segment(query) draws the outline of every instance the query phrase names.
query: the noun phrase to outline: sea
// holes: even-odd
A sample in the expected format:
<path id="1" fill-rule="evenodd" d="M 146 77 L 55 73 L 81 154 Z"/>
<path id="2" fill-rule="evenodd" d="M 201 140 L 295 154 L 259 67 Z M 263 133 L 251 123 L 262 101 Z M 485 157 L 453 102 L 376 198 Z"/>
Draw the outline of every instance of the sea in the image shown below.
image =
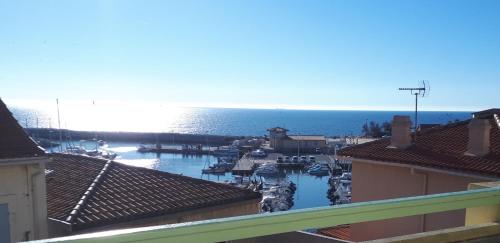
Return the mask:
<path id="1" fill-rule="evenodd" d="M 94 105 L 88 106 L 60 107 L 60 121 L 59 123 L 56 109 L 39 109 L 23 107 L 9 107 L 17 120 L 25 127 L 60 127 L 74 130 L 97 131 L 167 132 L 199 134 L 262 136 L 267 133 L 268 128 L 278 126 L 288 128 L 291 134 L 311 134 L 331 136 L 360 135 L 362 126 L 367 122 L 374 121 L 380 123 L 391 120 L 394 115 L 407 115 L 413 118 L 414 112 L 404 111 L 334 111 L 312 110 L 258 109 L 212 108 L 163 107 L 140 106 L 136 107 L 122 107 L 118 104 L 111 106 L 103 107 Z M 234 180 L 230 172 L 223 175 L 210 175 L 202 174 L 201 170 L 211 164 L 216 163 L 217 159 L 211 155 L 195 156 L 188 156 L 177 154 L 167 154 L 141 153 L 137 152 L 138 143 L 108 141 L 106 148 L 118 154 L 117 161 L 123 163 L 212 181 L 221 182 Z M 292 209 L 298 209 L 330 205 L 333 203 L 327 198 L 328 184 L 328 177 L 320 177 L 312 176 L 303 171 L 296 171 L 290 170 L 285 173 L 283 180 L 291 181 L 298 185 L 294 196 Z M 467 119 L 471 116 L 470 112 L 423 111 L 418 113 L 420 123 L 444 124 L 453 121 Z M 88 141 L 73 141 L 91 149 L 96 145 Z"/>
<path id="2" fill-rule="evenodd" d="M 59 117 L 55 106 L 34 108 L 24 107 L 9 107 L 20 124 L 25 127 L 56 127 L 85 131 L 120 131 L 143 132 L 169 132 L 195 134 L 250 136 L 261 136 L 267 133 L 268 128 L 279 126 L 286 128 L 293 134 L 335 136 L 360 135 L 362 126 L 367 122 L 374 121 L 380 123 L 391 120 L 394 115 L 409 115 L 413 120 L 414 112 L 410 111 L 352 111 L 261 109 L 213 108 L 181 107 L 128 104 L 122 106 L 114 103 L 103 105 L 60 105 Z M 442 124 L 453 121 L 471 118 L 471 112 L 431 111 L 419 111 L 418 116 L 419 124 L 425 123 Z"/>

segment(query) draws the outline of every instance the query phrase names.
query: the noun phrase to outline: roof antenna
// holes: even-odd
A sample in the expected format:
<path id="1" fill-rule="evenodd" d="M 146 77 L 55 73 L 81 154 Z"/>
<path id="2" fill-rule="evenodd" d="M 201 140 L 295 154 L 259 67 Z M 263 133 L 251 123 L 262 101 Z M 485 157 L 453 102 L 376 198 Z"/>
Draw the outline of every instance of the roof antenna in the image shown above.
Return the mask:
<path id="1" fill-rule="evenodd" d="M 420 84 L 418 88 L 399 88 L 399 90 L 408 90 L 413 95 L 415 95 L 415 109 L 414 128 L 415 134 L 416 134 L 418 126 L 418 98 L 419 96 L 423 97 L 427 97 L 429 95 L 430 91 L 430 86 L 428 80 L 422 80 L 418 83 Z"/>

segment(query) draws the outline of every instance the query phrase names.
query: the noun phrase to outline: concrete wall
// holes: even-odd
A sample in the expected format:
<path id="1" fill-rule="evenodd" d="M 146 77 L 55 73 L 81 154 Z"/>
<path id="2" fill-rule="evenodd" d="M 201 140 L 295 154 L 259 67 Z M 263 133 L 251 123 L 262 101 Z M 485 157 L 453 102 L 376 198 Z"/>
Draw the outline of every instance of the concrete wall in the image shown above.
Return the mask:
<path id="1" fill-rule="evenodd" d="M 11 240 L 16 242 L 18 241 L 40 239 L 47 237 L 47 212 L 44 167 L 43 163 L 37 164 L 24 164 L 19 161 L 15 161 L 19 164 L 6 164 L 4 160 L 0 165 L 0 203 L 7 203 L 10 217 L 9 218 L 11 233 Z"/>
<path id="2" fill-rule="evenodd" d="M 325 148 L 326 146 L 326 142 L 325 140 L 321 141 L 301 141 L 289 139 L 283 139 L 280 144 L 281 144 L 280 150 L 284 152 L 289 152 L 296 153 L 298 149 L 299 149 L 301 153 L 310 152 L 315 152 L 317 147 L 318 148 Z"/>
<path id="3" fill-rule="evenodd" d="M 51 232 L 51 237 L 57 237 L 72 234 L 79 234 L 111 230 L 150 226 L 187 222 L 211 219 L 253 214 L 259 213 L 259 200 L 248 200 L 246 201 L 199 209 L 183 212 L 171 214 L 167 214 L 163 216 L 153 217 L 135 220 L 133 220 L 126 222 L 114 224 L 95 227 L 87 229 L 77 230 L 70 232 L 63 230 L 67 226 L 55 221 L 51 222 L 49 231 Z"/>
<path id="4" fill-rule="evenodd" d="M 358 202 L 396 198 L 413 196 L 466 190 L 469 183 L 485 180 L 471 177 L 442 173 L 419 169 L 414 169 L 389 165 L 376 164 L 363 161 L 353 160 L 352 201 Z M 465 210 L 456 210 L 448 212 L 431 214 L 423 216 L 416 216 L 371 222 L 360 223 L 351 225 L 353 241 L 371 240 L 440 229 L 463 226 L 465 221 Z"/>

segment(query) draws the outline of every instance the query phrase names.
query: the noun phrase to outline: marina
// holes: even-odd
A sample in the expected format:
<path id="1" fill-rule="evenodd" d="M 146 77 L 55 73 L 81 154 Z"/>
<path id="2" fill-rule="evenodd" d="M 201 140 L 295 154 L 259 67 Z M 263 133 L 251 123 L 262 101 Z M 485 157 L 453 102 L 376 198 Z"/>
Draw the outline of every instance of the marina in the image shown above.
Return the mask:
<path id="1" fill-rule="evenodd" d="M 112 155 L 116 161 L 130 165 L 142 167 L 243 187 L 256 189 L 262 192 L 264 197 L 260 204 L 262 212 L 268 212 L 349 203 L 351 186 L 350 181 L 344 173 L 349 173 L 352 167 L 348 161 L 336 161 L 334 157 L 335 151 L 343 147 L 371 141 L 371 139 L 355 137 L 329 137 L 318 135 L 286 134 L 287 129 L 275 127 L 269 135 L 251 136 L 227 136 L 200 134 L 157 133 L 107 132 L 95 132 L 64 130 L 41 128 L 28 128 L 28 132 L 48 145 L 47 151 L 57 152 L 64 151 L 92 157 Z M 288 188 L 292 182 L 295 190 Z M 62 140 L 57 139 L 61 133 Z M 288 140 L 280 139 L 288 136 Z"/>
<path id="2" fill-rule="evenodd" d="M 137 151 L 138 146 L 137 143 L 107 141 L 106 145 L 101 148 L 104 150 L 109 151 L 117 154 L 115 161 L 129 165 L 143 167 L 192 177 L 221 183 L 239 185 L 246 187 L 251 186 L 251 181 L 263 182 L 263 187 L 268 188 L 286 183 L 293 182 L 296 186 L 296 190 L 293 196 L 293 205 L 290 203 L 290 209 L 295 209 L 306 208 L 316 206 L 326 206 L 332 204 L 327 193 L 330 188 L 328 182 L 329 176 L 313 176 L 309 174 L 304 170 L 293 168 L 283 168 L 279 169 L 282 173 L 277 176 L 258 176 L 254 175 L 255 170 L 249 175 L 243 176 L 237 175 L 233 175 L 232 170 L 218 173 L 204 173 L 203 170 L 220 162 L 220 158 L 210 154 L 197 155 L 191 154 L 167 153 L 141 153 Z M 92 140 L 81 143 L 84 148 L 91 149 L 96 147 Z M 266 161 L 276 165 L 276 162 L 266 158 L 262 158 L 257 161 L 260 165 Z M 162 144 L 162 147 L 176 147 L 181 148 L 183 144 Z M 53 148 L 54 153 L 58 151 L 58 148 Z M 81 141 L 74 141 L 75 144 Z M 270 155 L 274 157 L 279 155 Z"/>

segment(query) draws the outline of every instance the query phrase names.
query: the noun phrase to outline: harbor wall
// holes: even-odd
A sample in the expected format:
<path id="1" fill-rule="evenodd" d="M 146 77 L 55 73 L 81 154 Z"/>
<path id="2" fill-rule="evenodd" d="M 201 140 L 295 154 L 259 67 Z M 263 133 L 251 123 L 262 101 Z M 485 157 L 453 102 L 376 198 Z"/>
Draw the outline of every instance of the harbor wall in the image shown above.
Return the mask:
<path id="1" fill-rule="evenodd" d="M 223 136 L 217 135 L 195 134 L 167 133 L 155 133 L 133 132 L 126 132 L 78 131 L 64 129 L 34 128 L 25 128 L 25 131 L 34 138 L 38 138 L 49 139 L 56 142 L 59 141 L 59 135 L 61 132 L 63 141 L 72 140 L 90 140 L 95 138 L 107 141 L 135 142 L 142 143 L 156 143 L 158 140 L 160 143 L 185 144 L 198 144 L 221 145 L 226 145 L 231 144 L 234 140 L 246 138 L 242 136 Z"/>

